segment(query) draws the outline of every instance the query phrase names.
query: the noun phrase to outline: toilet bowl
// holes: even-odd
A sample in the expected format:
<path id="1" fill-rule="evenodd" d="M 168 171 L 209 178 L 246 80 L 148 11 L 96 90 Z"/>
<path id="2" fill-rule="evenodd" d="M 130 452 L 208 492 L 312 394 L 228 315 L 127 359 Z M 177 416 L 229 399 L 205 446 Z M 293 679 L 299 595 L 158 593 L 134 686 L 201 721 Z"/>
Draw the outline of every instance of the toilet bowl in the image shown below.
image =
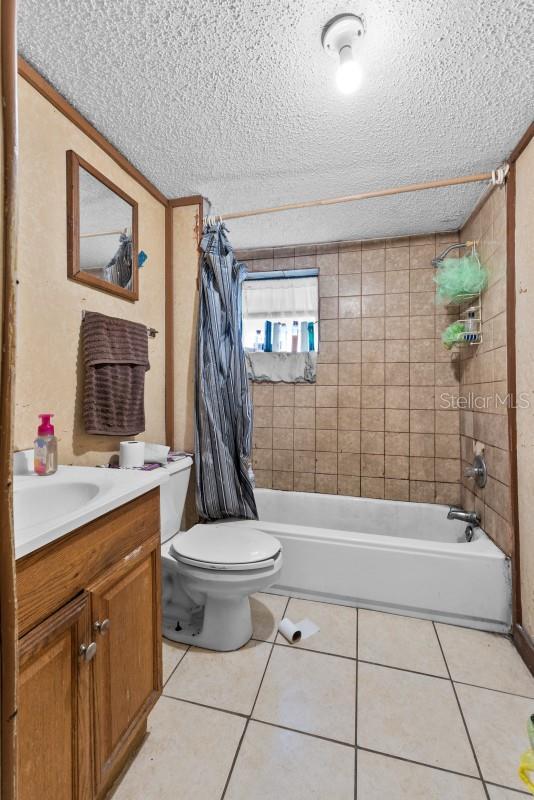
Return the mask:
<path id="1" fill-rule="evenodd" d="M 264 590 L 277 582 L 282 565 L 282 548 L 277 539 L 257 529 L 253 523 L 235 525 L 231 521 L 196 525 L 186 532 L 178 532 L 182 515 L 192 461 L 184 459 L 166 467 L 170 475 L 169 481 L 161 486 L 162 587 L 163 635 L 168 639 L 209 649 L 223 651 L 234 650 L 244 645 L 252 637 L 252 624 L 249 598 L 250 594 Z"/>

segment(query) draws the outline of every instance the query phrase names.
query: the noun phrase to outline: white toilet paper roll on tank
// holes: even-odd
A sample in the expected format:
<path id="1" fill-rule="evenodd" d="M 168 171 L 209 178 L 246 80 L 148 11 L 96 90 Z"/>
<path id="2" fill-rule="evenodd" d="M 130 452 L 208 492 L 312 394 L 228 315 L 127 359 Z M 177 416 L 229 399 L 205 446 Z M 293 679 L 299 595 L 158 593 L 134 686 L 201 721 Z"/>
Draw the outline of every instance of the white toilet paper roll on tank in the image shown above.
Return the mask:
<path id="1" fill-rule="evenodd" d="M 132 440 L 120 442 L 119 464 L 120 468 L 129 469 L 142 467 L 144 464 L 145 444 L 141 441 Z"/>

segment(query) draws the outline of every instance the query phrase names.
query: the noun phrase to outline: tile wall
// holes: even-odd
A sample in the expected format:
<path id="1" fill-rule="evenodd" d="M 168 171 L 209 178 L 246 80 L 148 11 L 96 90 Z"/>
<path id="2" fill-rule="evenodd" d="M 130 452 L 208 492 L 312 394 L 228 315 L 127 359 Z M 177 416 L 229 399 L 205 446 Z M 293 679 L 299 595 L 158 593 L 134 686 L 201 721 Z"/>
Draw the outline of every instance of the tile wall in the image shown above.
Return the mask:
<path id="1" fill-rule="evenodd" d="M 459 410 L 443 407 L 442 395 L 457 397 L 459 386 L 459 356 L 443 350 L 439 336 L 452 314 L 436 306 L 431 259 L 449 243 L 457 240 L 457 233 L 368 241 L 358 241 L 245 251 L 236 253 L 254 271 L 318 267 L 320 288 L 320 344 L 316 385 L 254 384 L 254 466 L 258 487 L 426 502 L 456 503 L 460 501 L 460 457 Z"/>
<path id="2" fill-rule="evenodd" d="M 483 342 L 479 346 L 466 348 L 461 355 L 461 395 L 468 407 L 460 411 L 462 470 L 472 462 L 474 444 L 477 440 L 484 444 L 488 471 L 488 481 L 485 489 L 477 489 L 472 480 L 463 478 L 462 501 L 465 508 L 474 508 L 481 514 L 483 527 L 499 546 L 508 554 L 512 553 L 513 543 L 511 519 L 510 468 L 507 411 L 507 340 L 506 315 L 506 188 L 496 188 L 460 233 L 462 241 L 477 239 L 481 262 L 488 268 L 490 274 L 488 287 L 482 297 Z"/>

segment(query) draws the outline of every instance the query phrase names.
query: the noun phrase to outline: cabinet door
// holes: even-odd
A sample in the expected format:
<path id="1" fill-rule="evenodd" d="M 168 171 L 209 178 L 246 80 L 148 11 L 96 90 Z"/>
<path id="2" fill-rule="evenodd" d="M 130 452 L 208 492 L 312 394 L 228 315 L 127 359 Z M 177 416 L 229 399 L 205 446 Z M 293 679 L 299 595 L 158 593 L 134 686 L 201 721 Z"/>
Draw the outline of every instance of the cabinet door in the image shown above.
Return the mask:
<path id="1" fill-rule="evenodd" d="M 94 660 L 95 722 L 95 773 L 97 794 L 101 794 L 115 776 L 130 746 L 144 728 L 147 715 L 161 692 L 160 559 L 159 534 L 107 572 L 90 588 L 93 627 L 99 649 Z"/>
<path id="2" fill-rule="evenodd" d="M 18 744 L 18 800 L 90 800 L 92 793 L 91 751 L 92 747 L 90 701 L 90 665 L 87 660 L 95 649 L 83 650 L 89 645 L 90 625 L 90 611 L 88 594 L 83 594 L 58 611 L 21 639 L 19 645 L 19 663 Z"/>

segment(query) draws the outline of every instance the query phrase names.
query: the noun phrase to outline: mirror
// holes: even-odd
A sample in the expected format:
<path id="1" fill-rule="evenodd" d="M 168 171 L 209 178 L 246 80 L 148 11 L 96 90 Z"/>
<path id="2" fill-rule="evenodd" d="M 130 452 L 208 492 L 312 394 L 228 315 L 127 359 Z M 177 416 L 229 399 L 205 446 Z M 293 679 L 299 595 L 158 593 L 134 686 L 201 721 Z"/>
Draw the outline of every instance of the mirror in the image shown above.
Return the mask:
<path id="1" fill-rule="evenodd" d="M 137 203 L 117 186 L 73 151 L 67 151 L 67 202 L 68 277 L 72 279 L 131 300 L 138 300 L 137 233 Z"/>

